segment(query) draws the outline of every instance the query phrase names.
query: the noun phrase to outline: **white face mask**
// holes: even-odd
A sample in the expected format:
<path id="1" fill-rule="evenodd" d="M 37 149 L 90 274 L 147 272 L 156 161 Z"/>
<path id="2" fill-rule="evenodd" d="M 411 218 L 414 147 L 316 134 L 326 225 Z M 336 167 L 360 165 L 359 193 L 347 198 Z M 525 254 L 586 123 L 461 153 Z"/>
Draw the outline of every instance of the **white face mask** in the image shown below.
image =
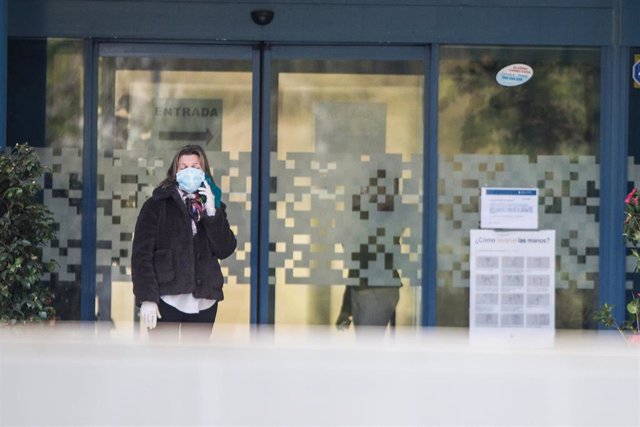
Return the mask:
<path id="1" fill-rule="evenodd" d="M 191 167 L 180 170 L 176 175 L 176 179 L 178 183 L 180 189 L 188 193 L 195 193 L 202 184 L 205 178 L 205 174 L 202 170 Z"/>

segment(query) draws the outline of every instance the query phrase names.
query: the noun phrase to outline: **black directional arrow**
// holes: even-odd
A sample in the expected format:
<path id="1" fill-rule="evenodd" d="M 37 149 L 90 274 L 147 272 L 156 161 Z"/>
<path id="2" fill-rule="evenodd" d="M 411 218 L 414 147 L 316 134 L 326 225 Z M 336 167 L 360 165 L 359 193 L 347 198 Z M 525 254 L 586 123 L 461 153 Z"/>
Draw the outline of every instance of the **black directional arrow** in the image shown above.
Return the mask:
<path id="1" fill-rule="evenodd" d="M 204 141 L 206 146 L 210 143 L 213 138 L 213 135 L 210 131 L 208 127 L 204 132 L 192 131 L 159 131 L 159 140 L 166 140 L 197 141 Z"/>

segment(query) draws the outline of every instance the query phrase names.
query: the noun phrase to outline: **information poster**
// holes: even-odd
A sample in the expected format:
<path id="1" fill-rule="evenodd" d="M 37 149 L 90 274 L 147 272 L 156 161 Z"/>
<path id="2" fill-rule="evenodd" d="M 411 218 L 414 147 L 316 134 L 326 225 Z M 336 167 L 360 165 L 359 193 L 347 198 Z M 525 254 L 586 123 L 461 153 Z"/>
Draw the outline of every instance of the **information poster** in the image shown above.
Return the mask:
<path id="1" fill-rule="evenodd" d="M 533 188 L 481 188 L 481 215 L 480 228 L 485 229 L 529 229 L 534 230 L 538 228 L 538 189 Z"/>
<path id="2" fill-rule="evenodd" d="M 555 230 L 520 231 L 470 230 L 470 328 L 519 329 L 555 330 Z"/>

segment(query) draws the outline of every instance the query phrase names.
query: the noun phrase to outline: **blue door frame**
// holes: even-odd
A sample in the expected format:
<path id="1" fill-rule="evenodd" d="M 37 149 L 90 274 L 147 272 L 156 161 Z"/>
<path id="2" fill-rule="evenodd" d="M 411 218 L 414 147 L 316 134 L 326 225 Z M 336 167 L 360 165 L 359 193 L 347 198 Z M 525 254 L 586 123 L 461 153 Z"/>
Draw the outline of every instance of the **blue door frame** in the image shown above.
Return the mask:
<path id="1" fill-rule="evenodd" d="M 254 153 L 258 152 L 260 131 L 259 126 L 259 99 L 254 95 L 260 92 L 260 52 L 249 46 L 222 46 L 200 45 L 120 43 L 104 42 L 85 38 L 84 51 L 85 78 L 84 95 L 84 105 L 91 107 L 84 109 L 84 123 L 91 124 L 84 127 L 83 174 L 83 183 L 82 250 L 81 320 L 95 320 L 96 268 L 97 233 L 97 181 L 98 129 L 97 121 L 98 101 L 98 62 L 100 57 L 141 57 L 145 56 L 214 59 L 248 59 L 252 61 L 253 80 L 252 85 L 253 95 L 252 116 L 252 148 Z M 251 248 L 259 248 L 263 246 L 259 239 L 259 210 L 253 209 L 251 215 Z M 251 322 L 256 324 L 259 296 L 256 275 L 251 275 Z M 258 197 L 260 193 L 261 180 L 253 179 L 251 206 L 258 206 Z M 259 251 L 251 251 L 250 264 L 252 271 L 257 271 L 261 268 L 258 257 Z M 256 174 L 260 173 L 260 158 L 254 155 L 252 159 L 252 173 Z"/>
<path id="2" fill-rule="evenodd" d="M 426 76 L 431 75 L 436 67 L 431 67 L 430 49 L 421 47 L 389 48 L 329 47 L 283 47 L 253 46 L 160 45 L 103 43 L 87 38 L 84 45 L 85 75 L 84 103 L 91 108 L 84 108 L 84 122 L 91 124 L 84 128 L 83 171 L 83 207 L 82 228 L 83 236 L 82 261 L 81 320 L 95 320 L 96 259 L 97 232 L 96 228 L 97 196 L 97 159 L 98 57 L 103 56 L 137 56 L 178 57 L 212 59 L 232 58 L 236 59 L 250 57 L 253 65 L 252 160 L 252 175 L 260 178 L 252 180 L 251 204 L 260 208 L 252 210 L 251 225 L 251 247 L 259 249 L 251 252 L 250 260 L 251 272 L 251 294 L 250 320 L 252 324 L 268 324 L 273 322 L 273 291 L 268 284 L 269 202 L 270 120 L 271 114 L 270 95 L 270 72 L 271 60 L 291 58 L 335 59 L 422 60 Z M 435 252 L 436 208 L 436 193 L 433 189 L 425 197 L 425 215 L 423 219 L 424 241 L 427 249 L 423 254 L 423 271 L 432 273 L 424 275 L 422 291 L 422 325 L 435 325 L 435 279 L 436 263 Z M 424 109 L 424 167 L 429 173 L 425 174 L 424 188 L 434 189 L 437 178 L 437 131 L 429 130 L 428 125 L 437 123 L 437 111 L 430 99 L 429 93 L 437 90 L 437 78 L 425 82 Z"/>
<path id="3" fill-rule="evenodd" d="M 270 176 L 270 131 L 271 105 L 270 101 L 271 61 L 283 59 L 356 60 L 422 60 L 424 65 L 425 87 L 423 98 L 423 120 L 424 124 L 423 143 L 423 163 L 424 213 L 422 220 L 423 238 L 421 304 L 421 326 L 435 326 L 436 262 L 436 247 L 437 195 L 436 191 L 437 175 L 437 129 L 431 128 L 437 124 L 437 61 L 433 64 L 431 53 L 436 48 L 422 47 L 364 47 L 346 46 L 340 47 L 310 46 L 303 47 L 285 46 L 274 46 L 263 50 L 263 77 L 262 98 L 261 135 L 261 181 L 264 189 L 268 187 Z M 273 324 L 273 291 L 268 284 L 268 251 L 269 225 L 269 193 L 265 191 L 261 194 L 260 207 L 261 216 L 260 223 L 261 242 L 265 245 L 260 247 L 259 296 L 260 294 L 258 324 Z M 434 92 L 436 101 L 432 101 Z"/>
<path id="4" fill-rule="evenodd" d="M 630 49 L 618 46 L 602 48 L 602 59 L 600 143 L 601 175 L 600 212 L 600 277 L 599 302 L 613 304 L 615 317 L 619 322 L 625 318 L 625 245 L 622 235 L 623 229 L 624 207 L 623 201 L 626 193 L 627 181 L 629 90 L 631 79 Z"/>

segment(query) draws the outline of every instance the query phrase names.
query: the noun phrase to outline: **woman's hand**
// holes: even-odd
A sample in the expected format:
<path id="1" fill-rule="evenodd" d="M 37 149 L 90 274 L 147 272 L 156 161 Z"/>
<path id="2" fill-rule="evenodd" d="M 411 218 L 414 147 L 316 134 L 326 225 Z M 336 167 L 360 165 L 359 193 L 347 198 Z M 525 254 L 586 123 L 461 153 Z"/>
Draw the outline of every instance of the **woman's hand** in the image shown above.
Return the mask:
<path id="1" fill-rule="evenodd" d="M 198 193 L 206 198 L 205 207 L 207 215 L 210 216 L 214 216 L 216 211 L 215 206 L 215 197 L 212 192 L 210 185 L 205 181 L 203 181 L 204 187 L 201 187 L 198 189 Z"/>
<path id="2" fill-rule="evenodd" d="M 141 305 L 140 310 L 140 316 L 143 321 L 148 329 L 154 329 L 157 323 L 157 319 L 161 317 L 158 306 L 155 302 L 148 301 L 144 301 Z"/>

